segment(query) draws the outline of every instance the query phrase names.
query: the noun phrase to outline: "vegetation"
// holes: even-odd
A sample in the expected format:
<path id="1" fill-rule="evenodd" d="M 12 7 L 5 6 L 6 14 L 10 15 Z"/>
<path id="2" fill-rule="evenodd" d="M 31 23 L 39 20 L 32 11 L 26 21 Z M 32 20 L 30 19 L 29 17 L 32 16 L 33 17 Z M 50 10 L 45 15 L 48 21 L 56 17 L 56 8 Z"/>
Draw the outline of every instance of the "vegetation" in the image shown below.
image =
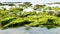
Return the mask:
<path id="1" fill-rule="evenodd" d="M 5 8 L 0 9 L 0 27 L 1 29 L 10 28 L 10 27 L 21 27 L 24 26 L 24 27 L 47 27 L 49 29 L 49 28 L 60 27 L 60 11 L 57 11 L 60 10 L 60 9 L 58 9 L 59 7 L 55 7 L 54 8 L 52 7 L 51 9 L 50 7 L 47 7 L 45 5 L 40 6 L 40 5 L 37 5 L 34 7 L 34 9 L 38 10 L 43 8 L 46 7 L 45 9 L 44 8 L 42 12 L 39 11 L 37 14 L 36 11 L 32 11 L 32 12 L 24 12 L 23 10 L 25 10 L 23 8 L 20 8 L 20 7 L 10 8 L 9 10 L 7 10 Z M 50 11 L 50 12 L 45 10 L 55 10 L 55 11 Z M 27 5 L 29 5 L 28 7 L 30 7 L 30 4 L 27 3 Z M 47 8 L 50 8 L 50 9 L 47 9 Z M 23 5 L 25 5 L 24 3 Z M 37 7 L 37 6 L 39 6 Z M 55 9 L 55 8 L 57 8 Z M 19 5 L 20 6 L 20 5 Z"/>

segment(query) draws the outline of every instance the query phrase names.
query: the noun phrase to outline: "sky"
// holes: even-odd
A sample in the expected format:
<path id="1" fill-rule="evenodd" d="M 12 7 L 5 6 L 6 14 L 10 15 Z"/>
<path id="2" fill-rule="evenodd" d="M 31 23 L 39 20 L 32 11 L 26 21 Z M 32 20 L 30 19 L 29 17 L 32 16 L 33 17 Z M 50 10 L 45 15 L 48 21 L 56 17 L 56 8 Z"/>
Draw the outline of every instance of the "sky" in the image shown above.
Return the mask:
<path id="1" fill-rule="evenodd" d="M 60 0 L 0 0 L 0 2 L 31 2 L 33 4 L 43 4 L 53 2 L 60 2 Z"/>
<path id="2" fill-rule="evenodd" d="M 38 3 L 42 3 L 53 2 L 60 2 L 60 0 L 0 0 L 0 2 L 27 2 Z"/>

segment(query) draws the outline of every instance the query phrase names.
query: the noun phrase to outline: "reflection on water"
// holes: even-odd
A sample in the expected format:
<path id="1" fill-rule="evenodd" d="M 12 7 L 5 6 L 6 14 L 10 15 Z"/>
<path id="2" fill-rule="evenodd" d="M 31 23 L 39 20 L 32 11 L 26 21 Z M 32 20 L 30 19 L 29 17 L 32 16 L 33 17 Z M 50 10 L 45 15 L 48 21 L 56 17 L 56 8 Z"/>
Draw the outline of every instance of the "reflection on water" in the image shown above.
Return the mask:
<path id="1" fill-rule="evenodd" d="M 0 34 L 60 34 L 60 28 L 54 28 L 50 29 L 37 27 L 32 27 L 28 30 L 25 29 L 25 27 L 22 27 L 18 28 L 10 28 L 12 29 L 8 28 L 10 29 L 0 30 Z"/>

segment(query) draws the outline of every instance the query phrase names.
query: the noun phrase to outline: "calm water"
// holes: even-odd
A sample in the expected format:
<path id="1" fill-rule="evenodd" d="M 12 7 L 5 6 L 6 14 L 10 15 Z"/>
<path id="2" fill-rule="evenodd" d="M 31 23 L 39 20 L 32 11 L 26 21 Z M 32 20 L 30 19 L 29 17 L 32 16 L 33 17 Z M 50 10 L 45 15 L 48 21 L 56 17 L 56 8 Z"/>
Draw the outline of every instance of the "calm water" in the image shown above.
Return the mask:
<path id="1" fill-rule="evenodd" d="M 0 30 L 0 34 L 60 34 L 60 28 L 54 28 L 50 29 L 37 27 L 32 27 L 28 30 L 25 29 L 25 27 L 22 27 L 18 28 L 11 28 L 3 30 Z"/>

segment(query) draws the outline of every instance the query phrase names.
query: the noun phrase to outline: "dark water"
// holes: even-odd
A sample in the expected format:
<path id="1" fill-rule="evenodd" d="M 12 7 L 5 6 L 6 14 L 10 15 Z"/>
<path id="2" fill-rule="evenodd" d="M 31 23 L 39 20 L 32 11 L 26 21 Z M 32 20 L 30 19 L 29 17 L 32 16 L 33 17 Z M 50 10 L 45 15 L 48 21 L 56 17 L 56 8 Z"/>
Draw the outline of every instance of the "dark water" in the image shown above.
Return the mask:
<path id="1" fill-rule="evenodd" d="M 22 27 L 18 28 L 11 28 L 3 30 L 0 30 L 0 34 L 60 34 L 60 28 L 54 28 L 50 29 L 37 27 L 32 27 L 28 30 L 25 29 L 25 27 Z"/>

